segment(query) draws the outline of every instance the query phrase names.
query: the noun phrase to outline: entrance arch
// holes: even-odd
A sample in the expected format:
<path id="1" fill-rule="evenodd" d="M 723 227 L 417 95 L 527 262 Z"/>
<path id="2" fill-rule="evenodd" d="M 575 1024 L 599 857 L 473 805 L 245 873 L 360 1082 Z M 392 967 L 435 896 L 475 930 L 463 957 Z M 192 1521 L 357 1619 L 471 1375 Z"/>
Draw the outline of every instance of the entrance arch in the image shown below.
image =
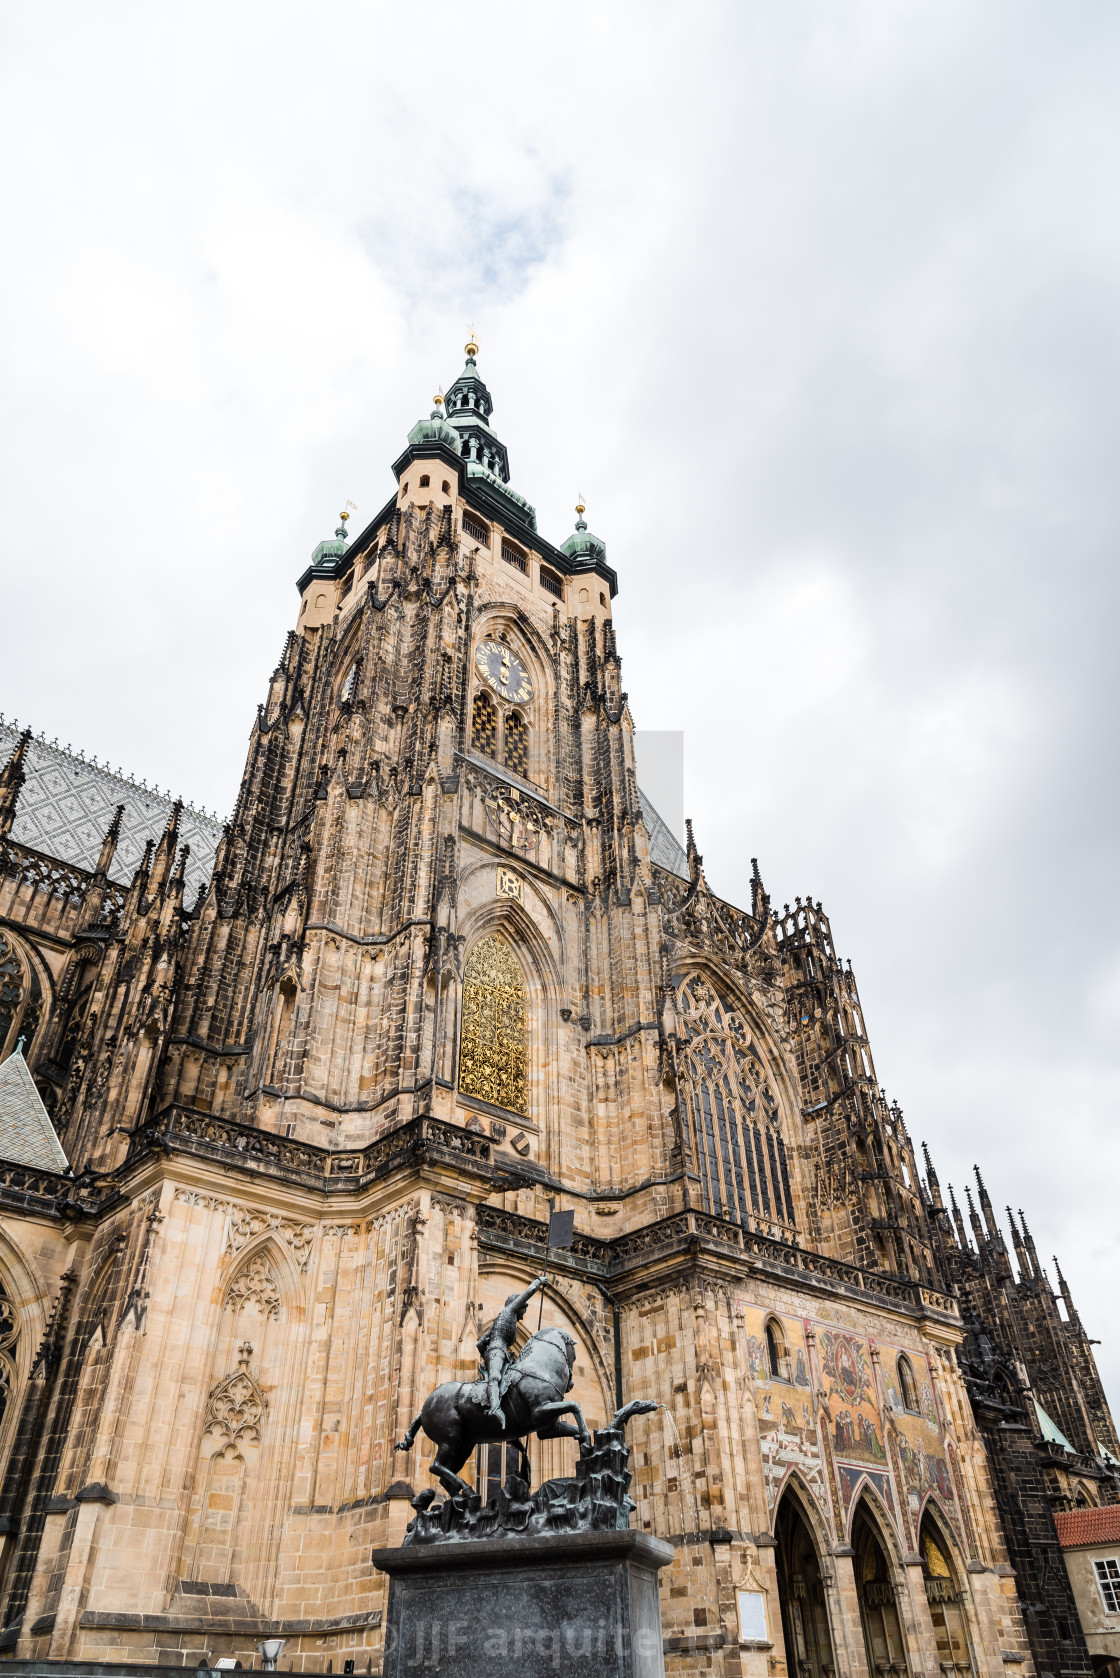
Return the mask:
<path id="1" fill-rule="evenodd" d="M 900 1678 L 909 1672 L 905 1641 L 897 1606 L 887 1541 L 866 1499 L 861 1499 L 852 1522 L 851 1541 L 855 1553 L 854 1568 L 861 1621 L 870 1674 L 893 1674 Z"/>
<path id="2" fill-rule="evenodd" d="M 795 1492 L 789 1488 L 782 1494 L 775 1526 L 779 1596 L 789 1678 L 834 1678 L 835 1661 L 819 1552 L 809 1521 Z"/>
<path id="3" fill-rule="evenodd" d="M 975 1671 L 963 1589 L 952 1554 L 952 1548 L 927 1505 L 920 1527 L 920 1550 L 925 1588 L 937 1644 L 940 1669 L 945 1678 L 957 1673 L 971 1673 Z"/>

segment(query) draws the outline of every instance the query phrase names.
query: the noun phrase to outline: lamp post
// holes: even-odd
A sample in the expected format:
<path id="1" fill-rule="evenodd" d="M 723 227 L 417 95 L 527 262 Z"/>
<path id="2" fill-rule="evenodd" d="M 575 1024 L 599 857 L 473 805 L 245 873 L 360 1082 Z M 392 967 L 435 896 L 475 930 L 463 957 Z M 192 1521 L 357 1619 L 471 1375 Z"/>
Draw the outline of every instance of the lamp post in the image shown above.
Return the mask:
<path id="1" fill-rule="evenodd" d="M 257 1650 L 262 1659 L 262 1669 L 266 1671 L 276 1671 L 278 1660 L 286 1645 L 286 1639 L 279 1638 L 265 1639 L 257 1645 Z"/>

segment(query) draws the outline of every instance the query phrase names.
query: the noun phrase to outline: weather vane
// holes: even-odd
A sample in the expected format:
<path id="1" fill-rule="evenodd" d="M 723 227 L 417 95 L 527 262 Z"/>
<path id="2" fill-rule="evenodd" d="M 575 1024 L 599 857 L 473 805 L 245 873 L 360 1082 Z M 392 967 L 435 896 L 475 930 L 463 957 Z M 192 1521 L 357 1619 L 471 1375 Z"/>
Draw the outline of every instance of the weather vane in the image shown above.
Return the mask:
<path id="1" fill-rule="evenodd" d="M 465 347 L 465 353 L 470 357 L 476 356 L 479 350 L 479 346 L 475 330 L 472 324 L 470 329 L 468 341 Z"/>

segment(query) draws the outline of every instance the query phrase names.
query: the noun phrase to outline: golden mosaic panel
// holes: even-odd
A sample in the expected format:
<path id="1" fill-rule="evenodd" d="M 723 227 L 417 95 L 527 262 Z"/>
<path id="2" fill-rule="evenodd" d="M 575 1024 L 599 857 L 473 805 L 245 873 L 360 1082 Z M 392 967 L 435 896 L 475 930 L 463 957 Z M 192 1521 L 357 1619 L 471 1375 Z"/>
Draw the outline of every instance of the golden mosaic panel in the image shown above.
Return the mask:
<path id="1" fill-rule="evenodd" d="M 522 972 L 507 942 L 498 935 L 489 935 L 473 948 L 464 969 L 462 1025 L 459 1073 L 459 1093 L 528 1116 L 527 997 Z"/>

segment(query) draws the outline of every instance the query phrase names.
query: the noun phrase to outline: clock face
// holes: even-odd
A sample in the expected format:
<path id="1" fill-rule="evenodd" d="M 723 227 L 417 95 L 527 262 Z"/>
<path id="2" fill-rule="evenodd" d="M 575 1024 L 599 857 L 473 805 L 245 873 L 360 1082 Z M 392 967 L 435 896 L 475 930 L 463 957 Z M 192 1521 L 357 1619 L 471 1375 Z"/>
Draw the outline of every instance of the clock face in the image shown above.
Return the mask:
<path id="1" fill-rule="evenodd" d="M 480 675 L 495 692 L 504 699 L 521 703 L 531 700 L 533 691 L 528 673 L 522 661 L 503 643 L 496 641 L 482 641 L 476 651 L 476 662 Z"/>

